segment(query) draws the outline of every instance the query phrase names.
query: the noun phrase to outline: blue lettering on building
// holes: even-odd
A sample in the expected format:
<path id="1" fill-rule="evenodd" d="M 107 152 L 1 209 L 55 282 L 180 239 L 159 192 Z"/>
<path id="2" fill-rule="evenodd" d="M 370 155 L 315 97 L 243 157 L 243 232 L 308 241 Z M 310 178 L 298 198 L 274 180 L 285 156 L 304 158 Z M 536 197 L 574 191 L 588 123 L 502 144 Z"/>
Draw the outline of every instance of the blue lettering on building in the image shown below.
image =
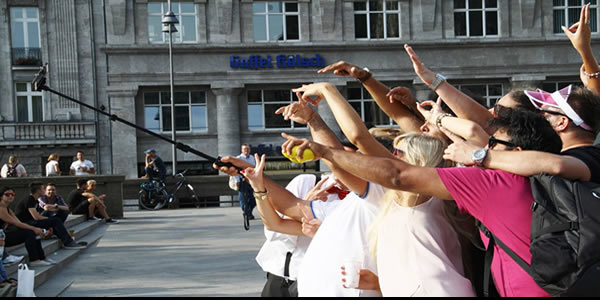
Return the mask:
<path id="1" fill-rule="evenodd" d="M 317 53 L 314 57 L 306 57 L 299 55 L 282 55 L 275 56 L 275 65 L 279 68 L 306 68 L 317 67 L 321 68 L 325 67 L 325 59 Z M 260 55 L 252 55 L 246 58 L 234 55 L 230 57 L 230 67 L 234 69 L 256 69 L 254 70 L 263 69 L 274 68 L 272 57 L 268 54 L 265 58 Z"/>

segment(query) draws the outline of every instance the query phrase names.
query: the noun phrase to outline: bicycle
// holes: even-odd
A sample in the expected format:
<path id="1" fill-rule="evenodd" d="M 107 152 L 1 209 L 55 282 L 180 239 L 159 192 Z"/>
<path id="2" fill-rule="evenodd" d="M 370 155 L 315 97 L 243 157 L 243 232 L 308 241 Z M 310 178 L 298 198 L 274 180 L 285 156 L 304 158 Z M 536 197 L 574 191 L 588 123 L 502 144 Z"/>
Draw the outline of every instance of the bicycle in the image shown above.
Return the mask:
<path id="1" fill-rule="evenodd" d="M 158 210 L 164 207 L 165 205 L 175 203 L 177 199 L 177 192 L 181 190 L 182 187 L 186 186 L 190 193 L 190 195 L 194 202 L 194 205 L 198 208 L 200 207 L 199 200 L 192 185 L 188 183 L 184 175 L 188 171 L 187 169 L 173 176 L 175 178 L 179 178 L 172 192 L 168 191 L 164 183 L 165 182 L 155 181 L 155 183 L 145 182 L 141 184 L 141 188 L 139 192 L 139 203 L 142 208 L 149 210 Z"/>

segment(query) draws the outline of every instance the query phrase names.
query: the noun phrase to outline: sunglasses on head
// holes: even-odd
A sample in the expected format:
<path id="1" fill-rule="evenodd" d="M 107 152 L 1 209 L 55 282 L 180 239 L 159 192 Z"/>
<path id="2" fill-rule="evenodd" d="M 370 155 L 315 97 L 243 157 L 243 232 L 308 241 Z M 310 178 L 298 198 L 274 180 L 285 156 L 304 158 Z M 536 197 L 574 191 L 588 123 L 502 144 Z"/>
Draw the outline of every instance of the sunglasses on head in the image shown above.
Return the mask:
<path id="1" fill-rule="evenodd" d="M 497 144 L 502 144 L 509 147 L 514 148 L 518 147 L 515 144 L 505 141 L 498 139 L 492 136 L 490 136 L 488 144 L 488 148 L 491 149 Z"/>
<path id="2" fill-rule="evenodd" d="M 16 194 L 13 192 L 6 192 L 2 195 L 9 197 L 14 197 Z"/>

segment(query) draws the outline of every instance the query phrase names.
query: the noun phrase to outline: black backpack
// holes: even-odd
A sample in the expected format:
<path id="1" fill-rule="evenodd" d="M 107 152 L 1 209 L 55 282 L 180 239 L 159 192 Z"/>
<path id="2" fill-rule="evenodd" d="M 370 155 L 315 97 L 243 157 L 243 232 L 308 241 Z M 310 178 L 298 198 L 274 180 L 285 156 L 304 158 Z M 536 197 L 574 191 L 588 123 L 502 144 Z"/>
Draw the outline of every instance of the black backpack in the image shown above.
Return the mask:
<path id="1" fill-rule="evenodd" d="M 490 232 L 478 221 L 480 230 L 491 239 L 486 253 L 484 279 L 484 295 L 488 290 L 490 279 L 490 270 L 494 243 L 496 243 L 532 277 L 539 286 L 553 296 L 600 296 L 600 184 L 590 182 L 570 181 L 557 176 L 543 175 L 537 175 L 530 178 L 533 196 L 530 251 L 532 255 L 531 265 L 528 264 Z"/>

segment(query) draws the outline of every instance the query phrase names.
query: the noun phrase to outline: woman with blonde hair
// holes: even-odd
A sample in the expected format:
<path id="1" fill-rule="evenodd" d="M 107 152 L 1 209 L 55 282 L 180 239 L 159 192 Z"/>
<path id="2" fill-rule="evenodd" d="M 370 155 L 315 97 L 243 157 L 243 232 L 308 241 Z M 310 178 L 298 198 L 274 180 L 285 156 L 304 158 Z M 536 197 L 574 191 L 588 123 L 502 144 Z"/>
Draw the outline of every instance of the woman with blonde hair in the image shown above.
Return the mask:
<path id="1" fill-rule="evenodd" d="M 475 296 L 471 283 L 464 275 L 460 244 L 456 233 L 445 215 L 443 201 L 430 196 L 389 189 L 381 200 L 381 211 L 369 228 L 369 243 L 371 254 L 375 259 L 379 276 L 378 281 L 383 296 Z M 397 137 L 394 142 L 397 158 L 412 164 L 425 167 L 445 167 L 443 156 L 446 145 L 441 140 L 421 134 L 411 133 Z"/>
<path id="2" fill-rule="evenodd" d="M 60 159 L 58 155 L 56 153 L 52 153 L 48 158 L 48 162 L 46 165 L 46 176 L 60 176 L 59 159 Z"/>

